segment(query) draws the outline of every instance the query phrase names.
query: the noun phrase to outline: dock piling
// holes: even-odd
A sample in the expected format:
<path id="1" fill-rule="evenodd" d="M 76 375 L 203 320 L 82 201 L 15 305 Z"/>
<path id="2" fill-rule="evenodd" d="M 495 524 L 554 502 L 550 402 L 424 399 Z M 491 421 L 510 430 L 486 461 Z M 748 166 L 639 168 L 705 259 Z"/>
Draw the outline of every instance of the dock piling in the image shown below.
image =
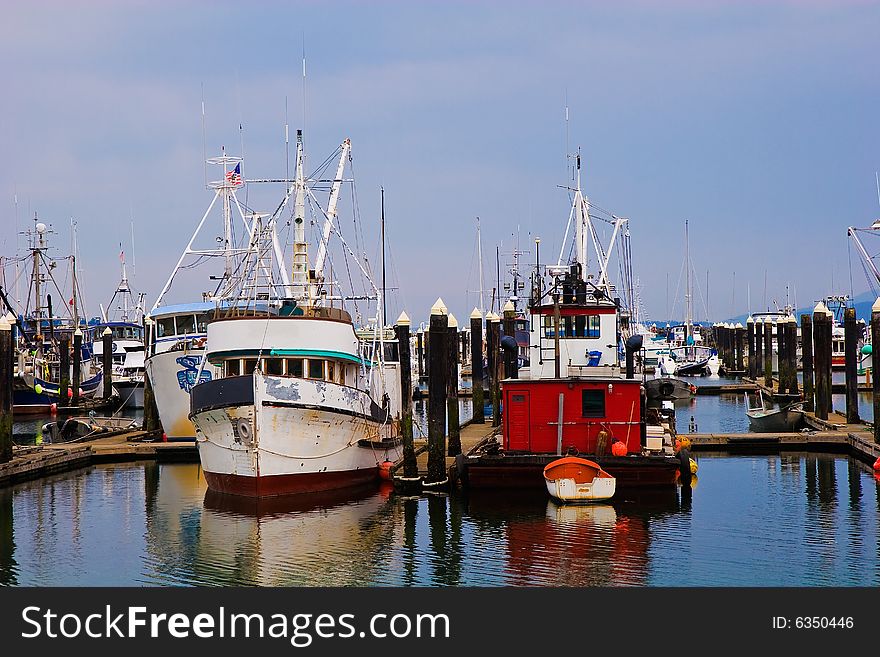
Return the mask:
<path id="1" fill-rule="evenodd" d="M 447 365 L 448 369 L 447 380 L 447 416 L 448 450 L 447 455 L 454 457 L 461 453 L 460 425 L 458 395 L 459 370 L 458 361 L 460 343 L 457 320 L 453 314 L 449 313 L 447 320 L 448 325 L 447 332 L 448 343 L 447 348 Z"/>
<path id="2" fill-rule="evenodd" d="M 492 426 L 497 427 L 501 425 L 500 373 L 502 368 L 502 362 L 500 356 L 500 343 L 501 327 L 500 318 L 496 313 L 491 313 L 491 320 L 488 315 L 486 320 L 489 320 L 489 329 L 491 336 L 491 352 L 490 367 L 491 387 L 493 414 Z"/>
<path id="3" fill-rule="evenodd" d="M 816 388 L 816 417 L 827 421 L 831 406 L 831 318 L 825 305 L 820 301 L 814 309 L 813 318 L 814 360 Z"/>
<path id="4" fill-rule="evenodd" d="M 856 311 L 854 307 L 847 307 L 844 312 L 844 340 L 846 395 L 846 407 L 847 423 L 856 424 L 860 422 L 858 407 L 858 374 L 857 369 L 858 333 L 856 319 Z"/>
<path id="5" fill-rule="evenodd" d="M 483 357 L 482 332 L 483 314 L 475 307 L 470 316 L 470 335 L 471 363 L 473 422 L 481 424 L 485 423 L 483 379 Z"/>
<path id="6" fill-rule="evenodd" d="M 772 319 L 765 319 L 764 326 L 764 385 L 768 388 L 772 388 L 773 357 L 772 348 L 772 340 L 774 325 Z"/>
<path id="7" fill-rule="evenodd" d="M 801 315 L 801 332 L 802 356 L 804 410 L 808 412 L 815 412 L 815 406 L 814 370 L 813 347 L 813 338 L 812 319 L 810 314 L 806 313 Z"/>
<path id="8" fill-rule="evenodd" d="M 6 463 L 12 459 L 13 431 L 13 370 L 14 363 L 13 330 L 5 317 L 0 316 L 0 463 Z"/>
<path id="9" fill-rule="evenodd" d="M 79 406 L 80 398 L 81 373 L 82 351 L 82 343 L 83 333 L 78 327 L 74 332 L 73 349 L 72 355 L 73 361 L 72 367 L 73 371 L 73 379 L 72 383 L 73 389 L 73 393 L 71 399 L 71 406 L 75 407 Z"/>
<path id="10" fill-rule="evenodd" d="M 753 379 L 755 378 L 756 374 L 755 366 L 756 354 L 756 344 L 755 323 L 753 317 L 749 315 L 746 322 L 746 326 L 748 350 L 747 356 L 748 364 L 748 376 Z"/>
<path id="11" fill-rule="evenodd" d="M 394 327 L 396 337 L 398 344 L 399 360 L 401 371 L 401 418 L 400 422 L 403 453 L 403 475 L 406 479 L 413 480 L 418 479 L 418 469 L 413 440 L 412 401 L 412 377 L 410 339 L 410 318 L 402 311 Z"/>
<path id="12" fill-rule="evenodd" d="M 735 367 L 737 372 L 741 374 L 744 370 L 744 339 L 745 329 L 741 323 L 737 323 L 734 328 L 733 332 L 735 353 Z"/>
<path id="13" fill-rule="evenodd" d="M 788 344 L 787 327 L 788 323 L 786 318 L 780 318 L 776 325 L 777 351 L 777 389 L 779 393 L 786 394 L 789 379 L 788 368 Z"/>
<path id="14" fill-rule="evenodd" d="M 70 391 L 70 342 L 68 337 L 65 336 L 61 338 L 59 347 L 60 351 L 59 356 L 59 364 L 60 368 L 59 377 L 59 405 L 66 405 Z"/>
<path id="15" fill-rule="evenodd" d="M 788 326 L 788 362 L 789 382 L 787 388 L 790 395 L 799 395 L 799 388 L 797 378 L 797 331 L 798 331 L 796 318 L 793 315 L 789 317 Z"/>
<path id="16" fill-rule="evenodd" d="M 112 349 L 113 345 L 112 330 L 108 327 L 102 332 L 102 347 L 103 351 L 102 356 L 102 375 L 103 397 L 106 400 L 111 399 L 113 392 Z"/>
<path id="17" fill-rule="evenodd" d="M 873 410 L 874 442 L 880 445 L 880 377 L 874 367 L 876 360 L 874 353 L 874 345 L 877 345 L 877 349 L 880 349 L 880 297 L 872 304 L 871 323 L 872 357 L 872 392 Z"/>
<path id="18" fill-rule="evenodd" d="M 428 414 L 428 450 L 427 479 L 423 485 L 439 487 L 448 482 L 445 464 L 445 446 L 448 366 L 447 359 L 448 337 L 448 320 L 447 309 L 440 298 L 431 309 L 428 338 L 430 346 L 429 355 Z"/>

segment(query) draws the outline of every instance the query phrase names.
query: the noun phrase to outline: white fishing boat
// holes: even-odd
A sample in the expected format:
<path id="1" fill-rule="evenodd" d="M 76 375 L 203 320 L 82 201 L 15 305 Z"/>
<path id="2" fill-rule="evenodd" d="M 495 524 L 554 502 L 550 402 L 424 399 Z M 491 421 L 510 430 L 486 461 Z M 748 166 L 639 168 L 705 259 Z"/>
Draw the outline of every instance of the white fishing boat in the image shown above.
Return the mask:
<path id="1" fill-rule="evenodd" d="M 803 426 L 804 420 L 803 401 L 800 401 L 776 407 L 768 407 L 760 390 L 758 397 L 760 404 L 753 408 L 750 403 L 748 393 L 745 393 L 747 409 L 746 413 L 749 420 L 750 431 L 760 433 L 775 432 L 790 433 L 798 430 Z"/>
<path id="2" fill-rule="evenodd" d="M 359 339 L 350 312 L 332 305 L 345 299 L 334 292 L 332 280 L 325 279 L 328 240 L 334 233 L 342 239 L 334 222 L 344 165 L 350 156 L 349 140 L 342 145 L 314 268 L 310 270 L 303 214 L 304 185 L 301 140 L 297 146 L 297 171 L 295 191 L 292 297 L 273 300 L 271 285 L 266 290 L 269 303 L 281 302 L 277 313 L 252 310 L 254 297 L 238 299 L 234 307 L 214 318 L 207 326 L 206 361 L 220 373 L 209 380 L 198 379 L 191 393 L 191 419 L 195 426 L 200 459 L 209 488 L 219 492 L 255 497 L 333 490 L 378 479 L 380 464 L 398 457 L 395 416 L 399 414 L 399 363 L 386 364 L 386 355 L 393 355 L 395 346 L 386 339 L 380 311 L 371 331 Z M 252 250 L 255 260 L 244 268 L 256 273 L 272 255 L 264 241 Z M 376 300 L 381 309 L 381 293 L 361 267 L 373 293 L 348 299 Z M 241 288 L 251 294 L 253 285 Z"/>

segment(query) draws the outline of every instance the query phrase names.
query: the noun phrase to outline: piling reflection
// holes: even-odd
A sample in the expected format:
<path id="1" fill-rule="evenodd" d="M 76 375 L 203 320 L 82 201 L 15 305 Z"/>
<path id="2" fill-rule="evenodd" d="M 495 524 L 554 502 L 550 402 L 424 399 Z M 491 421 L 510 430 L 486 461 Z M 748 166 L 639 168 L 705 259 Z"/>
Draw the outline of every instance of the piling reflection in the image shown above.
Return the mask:
<path id="1" fill-rule="evenodd" d="M 11 489 L 0 489 L 0 586 L 13 586 L 17 584 L 17 565 L 15 559 L 15 555 L 13 494 Z"/>

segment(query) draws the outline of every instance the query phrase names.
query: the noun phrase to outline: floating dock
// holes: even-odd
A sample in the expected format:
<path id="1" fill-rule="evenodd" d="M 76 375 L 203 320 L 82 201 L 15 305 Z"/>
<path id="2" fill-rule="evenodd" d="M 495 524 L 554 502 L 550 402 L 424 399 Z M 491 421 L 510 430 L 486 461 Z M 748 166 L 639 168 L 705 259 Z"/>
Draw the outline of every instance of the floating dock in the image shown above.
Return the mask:
<path id="1" fill-rule="evenodd" d="M 6 486 L 60 472 L 68 471 L 98 463 L 155 460 L 161 462 L 198 462 L 198 452 L 194 441 L 166 442 L 150 440 L 151 436 L 142 430 L 101 437 L 87 441 L 15 447 L 12 460 L 0 465 L 0 486 Z"/>

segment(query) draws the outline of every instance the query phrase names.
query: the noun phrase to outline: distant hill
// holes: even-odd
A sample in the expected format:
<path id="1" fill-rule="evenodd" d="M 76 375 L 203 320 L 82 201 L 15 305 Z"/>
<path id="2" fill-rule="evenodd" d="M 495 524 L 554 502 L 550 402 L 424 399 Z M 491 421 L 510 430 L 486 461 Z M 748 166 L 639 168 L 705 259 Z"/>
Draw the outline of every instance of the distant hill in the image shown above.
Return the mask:
<path id="1" fill-rule="evenodd" d="M 876 298 L 872 292 L 868 291 L 855 296 L 851 301 L 852 306 L 856 309 L 856 315 L 858 319 L 862 319 L 869 323 L 870 320 L 871 310 Z M 800 314 L 813 313 L 815 302 L 812 305 L 799 308 L 795 311 L 795 315 L 800 322 Z M 734 317 L 721 320 L 719 321 L 735 323 L 740 322 L 745 324 L 749 314 L 744 314 Z"/>

